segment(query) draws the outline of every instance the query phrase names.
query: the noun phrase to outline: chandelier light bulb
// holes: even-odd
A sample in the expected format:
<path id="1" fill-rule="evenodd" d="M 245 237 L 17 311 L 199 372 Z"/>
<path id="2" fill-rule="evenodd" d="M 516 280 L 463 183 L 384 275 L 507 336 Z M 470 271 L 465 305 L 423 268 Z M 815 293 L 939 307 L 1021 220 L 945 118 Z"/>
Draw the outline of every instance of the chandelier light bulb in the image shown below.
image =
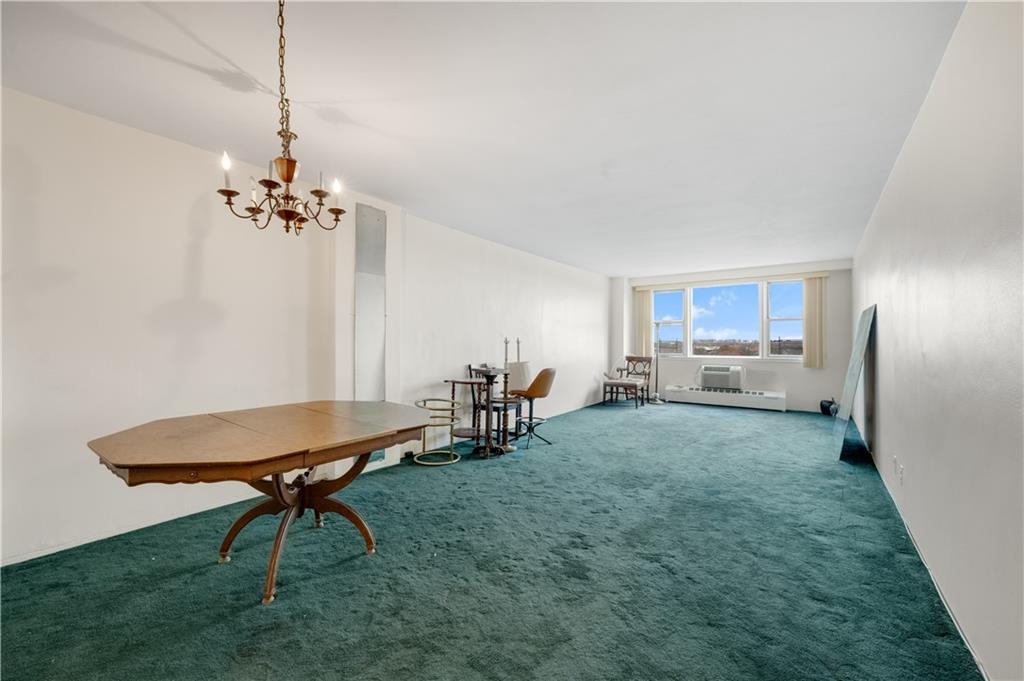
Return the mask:
<path id="1" fill-rule="evenodd" d="M 230 189 L 230 182 L 229 171 L 231 167 L 231 161 L 226 151 L 224 151 L 221 160 L 221 165 L 224 171 L 224 186 L 226 189 Z"/>
<path id="2" fill-rule="evenodd" d="M 332 184 L 333 200 L 334 209 L 338 209 L 339 199 L 340 194 L 343 188 L 341 182 L 335 177 Z"/>

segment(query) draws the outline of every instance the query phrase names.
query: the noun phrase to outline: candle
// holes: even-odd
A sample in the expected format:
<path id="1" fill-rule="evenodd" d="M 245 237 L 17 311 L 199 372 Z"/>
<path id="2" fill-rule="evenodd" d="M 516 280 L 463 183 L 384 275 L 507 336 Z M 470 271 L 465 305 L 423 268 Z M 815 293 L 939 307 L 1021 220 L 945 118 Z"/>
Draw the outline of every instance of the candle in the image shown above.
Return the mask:
<path id="1" fill-rule="evenodd" d="M 319 190 L 323 190 L 324 186 L 323 179 L 323 174 L 321 170 L 319 173 Z"/>
<path id="2" fill-rule="evenodd" d="M 334 196 L 334 207 L 337 208 L 338 207 L 339 197 L 342 190 L 342 186 L 339 180 L 335 178 L 332 184 L 332 189 Z"/>
<path id="3" fill-rule="evenodd" d="M 255 205 L 257 201 L 256 180 L 251 176 L 249 178 L 250 184 L 251 200 Z"/>
<path id="4" fill-rule="evenodd" d="M 268 168 L 267 179 L 272 180 L 273 180 L 273 161 L 271 160 L 272 161 L 268 161 Z"/>
<path id="5" fill-rule="evenodd" d="M 231 167 L 231 161 L 226 151 L 222 154 L 221 164 L 224 171 L 224 189 L 231 189 L 229 171 Z"/>

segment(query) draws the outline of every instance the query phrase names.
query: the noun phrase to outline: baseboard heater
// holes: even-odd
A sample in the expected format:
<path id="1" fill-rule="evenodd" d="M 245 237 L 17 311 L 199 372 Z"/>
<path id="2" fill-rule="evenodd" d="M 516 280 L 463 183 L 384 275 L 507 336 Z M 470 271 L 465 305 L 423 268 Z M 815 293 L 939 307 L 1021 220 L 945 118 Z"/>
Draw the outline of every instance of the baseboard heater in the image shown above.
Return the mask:
<path id="1" fill-rule="evenodd" d="M 723 388 L 675 385 L 666 385 L 664 398 L 670 402 L 678 402 L 760 409 L 786 411 L 786 391 L 763 391 Z"/>

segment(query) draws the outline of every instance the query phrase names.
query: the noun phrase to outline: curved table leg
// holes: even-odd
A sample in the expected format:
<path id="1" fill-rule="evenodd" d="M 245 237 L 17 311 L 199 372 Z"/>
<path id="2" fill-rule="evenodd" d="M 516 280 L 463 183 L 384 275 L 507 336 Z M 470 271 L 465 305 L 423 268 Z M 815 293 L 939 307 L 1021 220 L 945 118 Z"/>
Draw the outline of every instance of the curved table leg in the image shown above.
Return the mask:
<path id="1" fill-rule="evenodd" d="M 289 506 L 283 517 L 275 538 L 269 561 L 265 582 L 262 602 L 265 606 L 274 600 L 276 588 L 276 579 L 280 558 L 289 526 L 295 518 L 301 508 L 297 505 Z"/>
<path id="2" fill-rule="evenodd" d="M 350 469 L 341 478 L 308 484 L 313 472 L 312 468 L 296 477 L 290 484 L 285 481 L 283 474 L 274 474 L 270 480 L 257 480 L 248 484 L 271 497 L 249 510 L 231 526 L 221 545 L 219 562 L 228 563 L 231 545 L 241 530 L 257 517 L 284 512 L 271 552 L 266 575 L 262 603 L 266 605 L 274 601 L 278 568 L 289 525 L 307 509 L 314 510 L 314 527 L 323 527 L 323 515 L 328 512 L 338 513 L 353 523 L 362 535 L 369 555 L 375 552 L 375 542 L 372 532 L 359 514 L 349 506 L 327 496 L 349 485 L 363 471 L 372 453 L 365 453 L 357 457 Z"/>
<path id="3" fill-rule="evenodd" d="M 375 540 L 372 532 L 361 516 L 351 507 L 335 499 L 325 497 L 317 499 L 312 503 L 317 512 L 334 512 L 340 514 L 351 522 L 359 530 L 363 537 L 366 546 L 367 554 L 375 554 Z"/>
<path id="4" fill-rule="evenodd" d="M 359 455 L 349 469 L 339 478 L 332 480 L 325 480 L 306 486 L 305 491 L 308 496 L 315 497 L 325 497 L 351 484 L 365 468 L 372 454 L 372 452 Z"/>
<path id="5" fill-rule="evenodd" d="M 233 542 L 242 529 L 258 517 L 265 515 L 275 515 L 285 509 L 286 507 L 275 499 L 268 499 L 251 508 L 234 522 L 225 536 L 220 547 L 218 562 L 222 564 L 230 561 L 230 549 Z"/>

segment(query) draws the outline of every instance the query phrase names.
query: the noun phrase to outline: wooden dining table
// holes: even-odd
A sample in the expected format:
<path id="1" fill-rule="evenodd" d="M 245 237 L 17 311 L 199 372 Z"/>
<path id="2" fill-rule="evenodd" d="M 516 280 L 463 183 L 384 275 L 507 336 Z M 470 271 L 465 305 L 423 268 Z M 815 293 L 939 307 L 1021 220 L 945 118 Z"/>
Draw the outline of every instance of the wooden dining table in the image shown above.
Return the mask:
<path id="1" fill-rule="evenodd" d="M 362 534 L 368 555 L 375 552 L 376 543 L 372 531 L 356 510 L 331 495 L 348 486 L 365 469 L 372 452 L 419 438 L 428 420 L 421 409 L 388 402 L 346 401 L 315 401 L 157 420 L 90 441 L 87 445 L 99 456 L 100 462 L 131 486 L 149 483 L 209 483 L 227 481 L 242 481 L 269 497 L 240 516 L 229 529 L 220 547 L 219 563 L 229 562 L 232 542 L 246 525 L 261 516 L 283 513 L 270 555 L 262 597 L 264 606 L 274 600 L 278 567 L 289 526 L 308 509 L 314 512 L 314 527 L 323 527 L 324 513 L 336 513 L 349 520 Z M 354 457 L 351 467 L 337 478 L 317 480 L 315 467 Z M 285 479 L 292 471 L 300 471 L 289 482 Z"/>

